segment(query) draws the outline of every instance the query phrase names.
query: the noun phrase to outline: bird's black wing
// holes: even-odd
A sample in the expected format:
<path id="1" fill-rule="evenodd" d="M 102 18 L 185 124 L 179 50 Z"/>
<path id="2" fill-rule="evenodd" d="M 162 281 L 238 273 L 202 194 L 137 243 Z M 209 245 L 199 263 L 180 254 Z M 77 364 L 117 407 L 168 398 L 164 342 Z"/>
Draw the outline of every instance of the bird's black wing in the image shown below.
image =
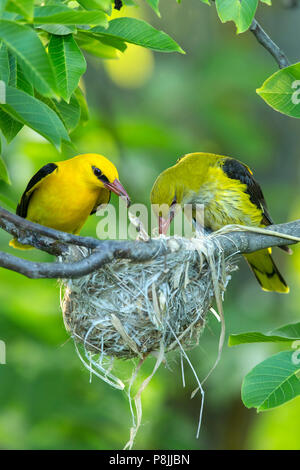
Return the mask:
<path id="1" fill-rule="evenodd" d="M 250 197 L 251 202 L 257 206 L 258 208 L 262 210 L 262 218 L 261 223 L 265 225 L 271 225 L 274 223 L 268 211 L 266 202 L 263 195 L 261 188 L 257 181 L 254 178 L 250 169 L 245 165 L 237 160 L 230 158 L 226 158 L 222 167 L 224 171 L 229 178 L 236 179 L 240 181 L 244 184 L 246 184 L 247 190 L 246 190 Z M 290 254 L 293 252 L 288 246 L 280 246 L 280 248 Z"/>
<path id="2" fill-rule="evenodd" d="M 238 180 L 247 186 L 246 192 L 249 194 L 251 202 L 257 206 L 262 212 L 262 224 L 267 225 L 273 224 L 272 219 L 268 211 L 266 202 L 260 186 L 256 180 L 255 180 L 251 171 L 247 166 L 237 160 L 230 158 L 226 158 L 222 167 L 223 170 L 229 178 Z"/>
<path id="3" fill-rule="evenodd" d="M 24 218 L 27 216 L 28 206 L 33 193 L 43 180 L 57 169 L 57 165 L 53 163 L 49 163 L 41 168 L 31 179 L 28 184 L 21 198 L 20 202 L 17 207 L 16 214 Z"/>

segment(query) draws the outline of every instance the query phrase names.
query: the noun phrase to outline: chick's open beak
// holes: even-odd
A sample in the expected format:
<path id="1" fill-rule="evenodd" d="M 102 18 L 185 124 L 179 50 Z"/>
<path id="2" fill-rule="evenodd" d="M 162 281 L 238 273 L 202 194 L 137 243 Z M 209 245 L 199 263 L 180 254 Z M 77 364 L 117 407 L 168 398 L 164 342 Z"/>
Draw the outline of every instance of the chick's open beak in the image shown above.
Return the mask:
<path id="1" fill-rule="evenodd" d="M 118 179 L 115 179 L 112 183 L 108 182 L 109 183 L 104 183 L 105 188 L 109 189 L 111 191 L 123 199 L 126 203 L 127 207 L 129 207 L 131 202 L 130 199 L 130 198 L 126 191 Z"/>

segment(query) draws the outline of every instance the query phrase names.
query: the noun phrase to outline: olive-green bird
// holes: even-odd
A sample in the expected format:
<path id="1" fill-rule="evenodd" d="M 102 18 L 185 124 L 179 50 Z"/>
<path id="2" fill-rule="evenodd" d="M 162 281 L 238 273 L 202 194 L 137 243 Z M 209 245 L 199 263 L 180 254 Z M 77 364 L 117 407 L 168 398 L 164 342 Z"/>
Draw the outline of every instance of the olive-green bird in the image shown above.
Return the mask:
<path id="1" fill-rule="evenodd" d="M 151 203 L 159 218 L 159 233 L 165 233 L 174 216 L 174 206 L 179 203 L 182 207 L 186 204 L 204 204 L 204 227 L 215 231 L 228 224 L 237 224 L 258 227 L 264 227 L 273 223 L 268 211 L 267 206 L 261 188 L 254 178 L 251 170 L 241 162 L 233 158 L 207 153 L 192 153 L 184 156 L 173 166 L 162 172 L 155 181 L 151 193 Z M 272 249 L 264 249 L 250 254 L 244 255 L 263 290 L 284 293 L 289 293 L 289 288 L 277 268 L 270 254 Z M 290 253 L 289 247 L 279 247 Z"/>

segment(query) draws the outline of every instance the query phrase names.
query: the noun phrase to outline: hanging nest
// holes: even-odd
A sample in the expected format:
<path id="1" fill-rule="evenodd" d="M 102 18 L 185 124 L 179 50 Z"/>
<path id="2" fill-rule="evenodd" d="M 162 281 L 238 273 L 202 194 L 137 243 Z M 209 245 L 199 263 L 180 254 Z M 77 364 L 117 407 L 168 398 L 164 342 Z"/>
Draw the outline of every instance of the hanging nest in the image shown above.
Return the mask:
<path id="1" fill-rule="evenodd" d="M 213 255 L 215 246 L 214 235 L 189 240 L 175 237 L 160 239 L 172 250 L 169 254 L 159 255 L 150 261 L 139 263 L 128 260 L 114 260 L 97 271 L 81 278 L 63 281 L 64 291 L 62 306 L 65 325 L 75 342 L 83 344 L 85 352 L 98 353 L 103 357 L 113 357 L 126 359 L 136 357 L 144 358 L 147 354 L 157 352 L 163 344 L 164 353 L 181 347 L 186 350 L 197 344 L 205 323 L 206 315 L 212 304 L 216 295 L 221 296 L 225 290 L 230 277 L 230 273 L 235 267 L 230 260 L 225 260 L 220 252 L 217 257 Z M 72 262 L 87 256 L 89 252 L 86 248 L 73 247 L 63 261 Z"/>

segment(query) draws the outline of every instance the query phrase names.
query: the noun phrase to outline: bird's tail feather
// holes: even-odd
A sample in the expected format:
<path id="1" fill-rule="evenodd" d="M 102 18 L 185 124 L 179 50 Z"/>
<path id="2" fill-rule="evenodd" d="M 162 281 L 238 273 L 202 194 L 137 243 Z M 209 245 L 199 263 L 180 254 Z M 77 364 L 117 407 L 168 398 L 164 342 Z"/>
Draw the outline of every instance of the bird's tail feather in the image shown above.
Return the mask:
<path id="1" fill-rule="evenodd" d="M 265 249 L 250 254 L 244 255 L 256 278 L 264 291 L 273 291 L 281 293 L 289 293 L 289 288 L 286 283 L 275 264 L 270 254 L 271 250 Z"/>
<path id="2" fill-rule="evenodd" d="M 29 250 L 33 249 L 33 247 L 29 245 L 26 245 L 19 243 L 17 239 L 13 239 L 9 242 L 9 246 L 10 246 L 16 249 L 23 250 Z"/>

